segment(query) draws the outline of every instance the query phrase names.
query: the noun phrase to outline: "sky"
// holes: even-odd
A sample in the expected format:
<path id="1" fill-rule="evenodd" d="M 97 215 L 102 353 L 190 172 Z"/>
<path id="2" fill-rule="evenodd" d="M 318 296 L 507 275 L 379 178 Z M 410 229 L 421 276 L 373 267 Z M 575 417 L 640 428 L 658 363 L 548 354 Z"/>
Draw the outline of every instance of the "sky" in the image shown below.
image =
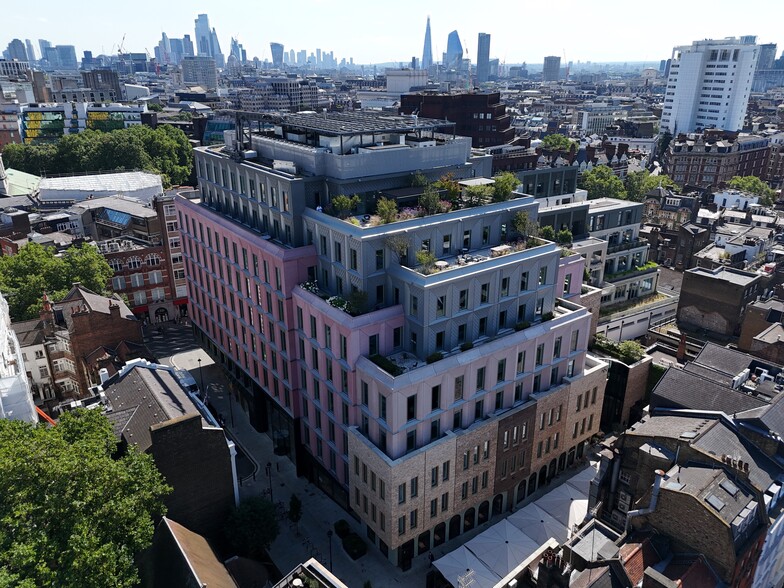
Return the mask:
<path id="1" fill-rule="evenodd" d="M 564 61 L 623 62 L 643 61 L 654 62 L 670 57 L 674 46 L 688 44 L 697 39 L 757 34 L 759 43 L 779 43 L 779 54 L 784 45 L 780 0 L 658 0 L 654 2 L 580 1 L 496 0 L 488 3 L 464 0 L 395 0 L 391 2 L 338 2 L 326 0 L 237 0 L 222 2 L 198 0 L 166 0 L 162 2 L 95 4 L 97 10 L 87 10 L 87 4 L 80 3 L 65 11 L 61 0 L 37 0 L 33 2 L 15 2 L 12 10 L 3 10 L 0 32 L 0 49 L 5 49 L 11 38 L 32 39 L 37 53 L 39 37 L 56 44 L 74 44 L 80 59 L 84 50 L 92 50 L 94 55 L 115 53 L 125 34 L 124 50 L 153 53 L 163 31 L 173 38 L 188 34 L 194 39 L 194 21 L 198 13 L 208 13 L 211 26 L 216 28 L 223 53 L 228 56 L 230 39 L 234 35 L 244 46 L 249 58 L 271 59 L 269 42 L 283 42 L 285 49 L 332 50 L 337 59 L 353 57 L 355 63 L 409 62 L 414 55 L 421 60 L 427 16 L 431 18 L 433 61 L 440 61 L 450 31 L 457 30 L 468 57 L 475 63 L 478 32 L 491 33 L 491 58 L 499 58 L 502 63 L 542 63 L 544 55 L 560 55 Z"/>

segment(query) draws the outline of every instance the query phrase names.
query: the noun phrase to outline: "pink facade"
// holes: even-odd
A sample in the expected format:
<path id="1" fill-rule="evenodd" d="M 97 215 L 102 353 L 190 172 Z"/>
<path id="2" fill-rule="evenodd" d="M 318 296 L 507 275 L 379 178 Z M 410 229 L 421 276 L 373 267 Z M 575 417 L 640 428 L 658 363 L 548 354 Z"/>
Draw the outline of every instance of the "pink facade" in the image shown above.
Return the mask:
<path id="1" fill-rule="evenodd" d="M 585 267 L 585 259 L 578 253 L 559 258 L 558 273 L 556 285 L 558 295 L 567 298 L 581 294 L 582 283 Z"/>

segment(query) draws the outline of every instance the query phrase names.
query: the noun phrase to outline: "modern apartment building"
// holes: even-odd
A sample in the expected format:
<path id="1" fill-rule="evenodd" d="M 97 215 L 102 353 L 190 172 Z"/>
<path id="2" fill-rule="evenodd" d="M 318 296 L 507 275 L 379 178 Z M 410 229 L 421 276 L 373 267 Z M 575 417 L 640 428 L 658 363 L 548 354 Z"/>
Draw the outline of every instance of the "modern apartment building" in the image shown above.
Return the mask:
<path id="1" fill-rule="evenodd" d="M 580 457 L 599 426 L 607 365 L 587 353 L 593 315 L 579 304 L 584 263 L 580 255 L 564 253 L 556 244 L 517 235 L 511 221 L 518 212 L 536 220 L 538 203 L 534 197 L 515 192 L 508 201 L 468 206 L 459 202 L 450 210 L 428 215 L 404 210 L 385 225 L 376 213 L 375 193 L 410 186 L 414 175 L 433 181 L 450 172 L 458 179 L 490 176 L 491 157 L 471 150 L 470 138 L 452 135 L 450 122 L 377 113 L 331 113 L 251 117 L 269 124 L 250 127 L 245 115 L 238 117 L 236 141 L 195 149 L 199 191 L 194 198 L 177 197 L 193 324 L 205 345 L 233 375 L 253 425 L 271 435 L 276 452 L 295 461 L 299 471 L 359 517 L 369 539 L 393 562 L 406 570 L 413 558 L 512 507 Z M 358 194 L 357 210 L 339 212 L 337 196 Z"/>
<path id="2" fill-rule="evenodd" d="M 743 128 L 747 105 L 760 49 L 754 36 L 744 36 L 739 38 L 730 37 L 722 40 L 709 40 L 695 41 L 690 45 L 674 47 L 665 93 L 665 97 L 660 126 L 661 130 L 675 134 L 679 132 L 690 132 L 704 128 L 718 128 L 736 132 Z"/>
<path id="3" fill-rule="evenodd" d="M 55 142 L 64 135 L 78 133 L 87 128 L 109 131 L 141 124 L 141 114 L 146 111 L 146 106 L 128 106 L 117 104 L 96 104 L 74 101 L 68 102 L 45 104 L 31 104 L 22 106 L 20 117 L 21 138 L 24 143 L 36 143 Z"/>

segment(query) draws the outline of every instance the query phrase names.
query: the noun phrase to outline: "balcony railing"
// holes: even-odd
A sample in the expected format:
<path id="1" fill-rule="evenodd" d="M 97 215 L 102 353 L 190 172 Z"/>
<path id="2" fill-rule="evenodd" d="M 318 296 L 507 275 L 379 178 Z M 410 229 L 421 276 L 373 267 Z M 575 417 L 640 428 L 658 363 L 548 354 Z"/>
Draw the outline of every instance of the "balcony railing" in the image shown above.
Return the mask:
<path id="1" fill-rule="evenodd" d="M 618 252 L 632 249 L 646 246 L 648 242 L 637 238 L 615 245 L 608 245 L 607 250 L 607 254 L 617 253 Z"/>

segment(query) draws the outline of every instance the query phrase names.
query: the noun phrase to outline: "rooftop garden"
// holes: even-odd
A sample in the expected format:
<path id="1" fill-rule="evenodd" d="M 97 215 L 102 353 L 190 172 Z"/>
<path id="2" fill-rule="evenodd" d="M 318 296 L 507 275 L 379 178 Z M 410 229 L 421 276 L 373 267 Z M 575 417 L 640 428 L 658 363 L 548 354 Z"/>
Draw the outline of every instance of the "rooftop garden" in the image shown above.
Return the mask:
<path id="1" fill-rule="evenodd" d="M 615 342 L 600 334 L 596 334 L 595 338 L 592 346 L 594 350 L 602 352 L 609 356 L 619 360 L 628 365 L 634 364 L 645 356 L 645 348 L 637 342 L 632 340 L 620 342 Z"/>
<path id="2" fill-rule="evenodd" d="M 302 289 L 317 296 L 326 301 L 329 305 L 342 311 L 352 316 L 358 316 L 367 312 L 367 293 L 361 290 L 357 290 L 351 293 L 347 299 L 340 296 L 333 296 L 321 291 L 316 281 L 308 281 L 299 285 Z"/>
<path id="3" fill-rule="evenodd" d="M 600 317 L 606 316 L 621 312 L 632 310 L 658 302 L 671 299 L 672 298 L 659 292 L 655 292 L 648 295 L 630 300 L 616 305 L 605 306 L 600 309 Z"/>
<path id="4" fill-rule="evenodd" d="M 422 187 L 422 192 L 418 197 L 416 205 L 399 208 L 397 200 L 382 197 L 377 200 L 375 213 L 354 216 L 362 203 L 359 195 L 337 195 L 326 208 L 326 212 L 357 226 L 370 227 L 459 210 L 471 208 L 494 202 L 502 202 L 512 199 L 514 190 L 520 183 L 513 173 L 505 172 L 494 177 L 491 183 L 462 188 L 452 174 L 447 174 L 435 182 L 429 182 L 423 174 L 412 175 L 411 187 Z"/>

